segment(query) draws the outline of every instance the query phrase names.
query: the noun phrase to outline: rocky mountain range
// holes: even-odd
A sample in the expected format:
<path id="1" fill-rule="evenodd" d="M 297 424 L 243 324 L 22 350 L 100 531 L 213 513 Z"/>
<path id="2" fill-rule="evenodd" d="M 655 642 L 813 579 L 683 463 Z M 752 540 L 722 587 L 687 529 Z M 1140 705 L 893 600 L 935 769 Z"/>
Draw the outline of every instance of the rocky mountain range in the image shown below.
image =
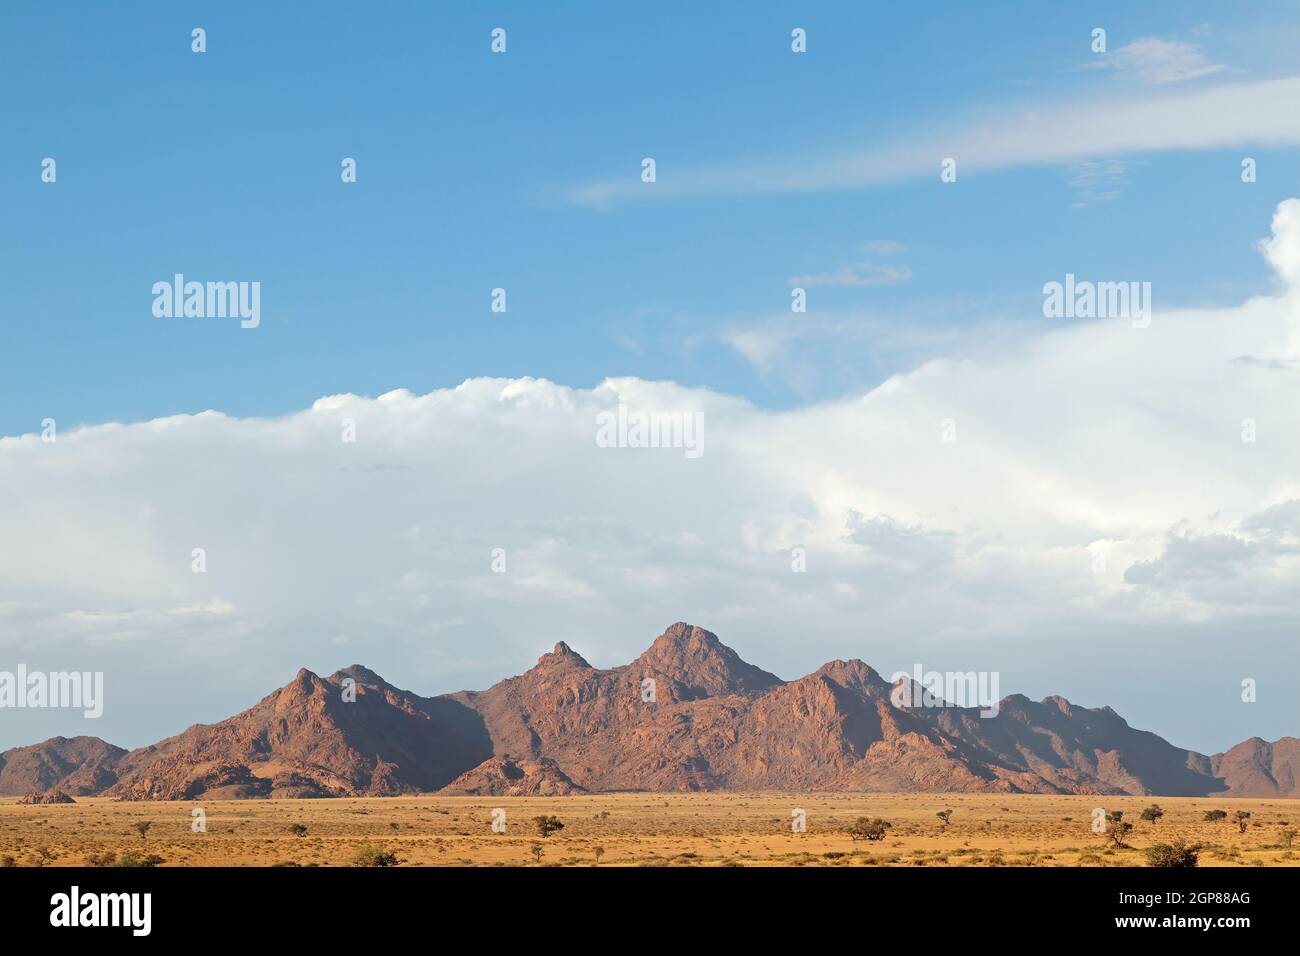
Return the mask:
<path id="1" fill-rule="evenodd" d="M 74 796 L 103 795 L 129 800 L 386 795 L 431 792 L 478 795 L 561 795 L 590 791 L 789 790 L 1049 793 L 1282 797 L 1299 795 L 1300 740 L 1287 736 L 1271 744 L 1255 737 L 1213 757 L 1181 749 L 1154 734 L 1132 728 L 1109 707 L 1084 708 L 1055 695 L 1036 702 L 1016 694 L 1001 700 L 996 716 L 982 716 L 978 708 L 902 705 L 889 682 L 862 661 L 831 661 L 810 675 L 787 682 L 747 662 L 708 631 L 681 622 L 667 629 L 635 662 L 610 669 L 596 669 L 562 641 L 525 673 L 488 688 L 427 698 L 395 687 L 365 667 L 351 666 L 324 678 L 305 670 L 252 707 L 218 724 L 193 726 L 176 736 L 129 752 L 93 737 L 57 738 L 0 754 L 0 796 L 59 790 Z"/>

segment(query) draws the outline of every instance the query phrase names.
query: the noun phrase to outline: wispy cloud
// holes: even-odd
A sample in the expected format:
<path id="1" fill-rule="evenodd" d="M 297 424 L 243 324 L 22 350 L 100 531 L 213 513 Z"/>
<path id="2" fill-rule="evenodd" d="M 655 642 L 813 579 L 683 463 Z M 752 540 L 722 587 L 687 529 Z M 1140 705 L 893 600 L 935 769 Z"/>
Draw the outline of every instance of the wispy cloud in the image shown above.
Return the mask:
<path id="1" fill-rule="evenodd" d="M 894 255 L 905 251 L 907 247 L 904 243 L 895 240 L 881 239 L 864 241 L 863 246 L 864 251 L 873 255 L 885 256 Z"/>
<path id="2" fill-rule="evenodd" d="M 913 277 L 910 268 L 905 264 L 882 264 L 869 261 L 860 261 L 841 266 L 833 271 L 792 276 L 787 283 L 793 287 L 835 286 L 862 288 L 889 285 L 909 280 Z M 861 243 L 863 252 L 869 255 L 884 257 L 893 256 L 906 250 L 905 244 L 894 240 L 876 239 Z"/>
<path id="3" fill-rule="evenodd" d="M 1084 207 L 1114 200 L 1120 193 L 1121 189 L 1132 181 L 1130 172 L 1135 163 L 1115 159 L 1080 162 L 1071 167 L 1068 184 L 1076 193 L 1075 207 Z"/>
<path id="4" fill-rule="evenodd" d="M 1143 37 L 1121 47 L 1088 65 L 1095 67 L 1116 70 L 1133 75 L 1142 83 L 1156 85 L 1181 82 L 1220 73 L 1227 69 L 1226 65 L 1214 63 L 1200 46 L 1184 42 L 1154 37 Z"/>
<path id="5" fill-rule="evenodd" d="M 1300 146 L 1300 76 L 1277 79 L 1224 84 L 1208 88 L 1155 92 L 1144 95 L 1063 101 L 1028 107 L 1007 107 L 994 112 L 996 119 L 952 125 L 882 147 L 814 153 L 809 150 L 763 160 L 726 162 L 661 176 L 652 186 L 641 183 L 635 172 L 618 178 L 587 182 L 568 191 L 570 201 L 598 208 L 634 201 L 855 189 L 920 178 L 938 179 L 942 159 L 955 158 L 959 175 L 1046 164 L 1066 164 L 1159 151 L 1212 149 L 1239 145 Z"/>
<path id="6" fill-rule="evenodd" d="M 720 328 L 716 340 L 742 358 L 765 379 L 781 383 L 796 394 L 807 399 L 850 393 L 902 370 L 915 368 L 936 357 L 961 358 L 1007 351 L 1030 335 L 1025 323 L 964 316 L 961 322 L 936 323 L 931 317 L 916 322 L 895 313 L 885 316 L 859 311 L 819 309 L 805 314 L 780 313 L 745 322 L 732 322 Z M 945 303 L 943 310 L 960 313 L 963 308 Z"/>
<path id="7" fill-rule="evenodd" d="M 792 276 L 788 281 L 791 286 L 811 287 L 819 286 L 871 287 L 893 284 L 911 279 L 911 269 L 905 265 L 899 266 L 863 262 L 845 266 L 833 272 Z"/>

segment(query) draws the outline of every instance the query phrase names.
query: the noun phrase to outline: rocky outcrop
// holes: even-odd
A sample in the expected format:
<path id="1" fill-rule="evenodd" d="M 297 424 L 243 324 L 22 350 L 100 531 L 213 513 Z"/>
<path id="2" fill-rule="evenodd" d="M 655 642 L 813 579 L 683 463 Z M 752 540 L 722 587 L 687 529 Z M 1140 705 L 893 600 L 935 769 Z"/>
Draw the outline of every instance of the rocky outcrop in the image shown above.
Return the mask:
<path id="1" fill-rule="evenodd" d="M 579 787 L 550 758 L 514 760 L 510 758 L 491 758 L 461 776 L 439 792 L 449 795 L 482 796 L 565 796 L 585 791 Z"/>
<path id="2" fill-rule="evenodd" d="M 76 802 L 71 796 L 62 790 L 52 789 L 42 792 L 36 792 L 28 793 L 17 802 L 26 805 L 63 804 L 72 804 Z"/>

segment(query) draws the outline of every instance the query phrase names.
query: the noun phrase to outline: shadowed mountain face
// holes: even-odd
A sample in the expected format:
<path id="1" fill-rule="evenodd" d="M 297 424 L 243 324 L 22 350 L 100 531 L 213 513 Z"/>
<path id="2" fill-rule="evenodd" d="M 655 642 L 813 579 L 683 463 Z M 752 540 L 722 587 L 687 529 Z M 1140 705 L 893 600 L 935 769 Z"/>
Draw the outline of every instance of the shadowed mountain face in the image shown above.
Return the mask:
<path id="1" fill-rule="evenodd" d="M 0 795 L 11 796 L 57 789 L 74 796 L 100 793 L 118 780 L 112 768 L 127 752 L 95 737 L 79 736 L 74 738 L 56 737 L 39 744 L 11 749 L 0 755 Z"/>
<path id="2" fill-rule="evenodd" d="M 118 781 L 106 793 L 128 799 L 172 799 L 269 796 L 304 797 L 366 794 L 387 795 L 440 789 L 465 769 L 491 756 L 490 742 L 477 715 L 451 700 L 422 698 L 394 687 L 363 667 L 353 666 L 324 679 L 302 669 L 291 682 L 245 712 L 214 725 L 196 725 L 177 736 L 126 754 L 117 765 Z"/>
<path id="3" fill-rule="evenodd" d="M 1110 708 L 1084 709 L 1055 696 L 1036 703 L 1016 694 L 1003 700 L 995 716 L 982 717 L 977 709 L 903 705 L 888 682 L 862 661 L 836 661 L 789 683 L 744 661 L 709 631 L 681 623 L 673 625 L 631 664 L 606 670 L 595 668 L 561 641 L 529 671 L 481 691 L 426 698 L 398 689 L 364 667 L 352 666 L 323 679 L 305 670 L 250 709 L 215 725 L 195 725 L 179 735 L 129 753 L 92 738 L 56 739 L 0 755 L 0 795 L 60 788 L 77 795 L 101 793 L 126 799 L 154 799 L 384 795 L 436 791 L 478 795 L 560 795 L 582 791 L 743 789 L 1011 792 L 1255 796 L 1295 796 L 1300 741 L 1287 737 L 1271 744 L 1255 738 L 1213 757 L 1179 749 L 1153 734 L 1133 729 Z"/>
<path id="4" fill-rule="evenodd" d="M 1300 777 L 1300 739 L 1285 737 L 1271 744 L 1255 736 L 1212 758 L 1213 773 L 1227 782 L 1226 796 L 1275 796 L 1284 797 L 1298 795 L 1297 782 Z"/>

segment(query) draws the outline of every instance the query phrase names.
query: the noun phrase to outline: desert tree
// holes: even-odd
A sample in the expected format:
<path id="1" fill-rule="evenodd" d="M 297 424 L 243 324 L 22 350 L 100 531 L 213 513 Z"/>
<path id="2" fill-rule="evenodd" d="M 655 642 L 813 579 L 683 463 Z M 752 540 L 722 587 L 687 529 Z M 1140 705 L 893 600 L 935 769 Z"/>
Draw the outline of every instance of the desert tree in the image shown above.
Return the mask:
<path id="1" fill-rule="evenodd" d="M 139 821 L 133 824 L 134 829 L 138 832 L 141 838 L 145 838 L 152 825 L 151 821 Z"/>
<path id="2" fill-rule="evenodd" d="M 1125 838 L 1134 828 L 1132 824 L 1123 820 L 1123 811 L 1111 811 L 1106 814 L 1107 826 L 1105 832 L 1106 837 L 1110 840 L 1111 845 L 1116 848 L 1126 848 Z"/>
<path id="3" fill-rule="evenodd" d="M 540 865 L 541 860 L 544 855 L 544 846 L 539 842 L 533 842 L 530 848 L 530 851 L 536 864 Z"/>
<path id="4" fill-rule="evenodd" d="M 604 848 L 600 846 L 594 847 L 594 854 L 597 866 L 599 864 L 601 859 L 605 852 Z"/>
<path id="5" fill-rule="evenodd" d="M 1281 844 L 1288 850 L 1292 848 L 1294 839 L 1298 834 L 1297 829 L 1285 828 L 1279 832 L 1279 839 Z"/>
<path id="6" fill-rule="evenodd" d="M 543 839 L 564 828 L 564 823 L 557 817 L 550 815 L 541 815 L 536 817 L 533 821 Z"/>
<path id="7" fill-rule="evenodd" d="M 1218 809 L 1206 811 L 1203 818 L 1205 821 L 1212 822 L 1222 821 L 1227 818 L 1228 815 L 1226 811 Z"/>
<path id="8" fill-rule="evenodd" d="M 1148 822 L 1154 825 L 1166 813 L 1158 805 L 1152 804 L 1141 812 L 1140 819 L 1145 822 Z"/>
<path id="9" fill-rule="evenodd" d="M 1244 834 L 1247 828 L 1247 820 L 1251 818 L 1251 812 L 1238 810 L 1234 814 L 1233 819 L 1238 825 L 1240 832 Z"/>
<path id="10" fill-rule="evenodd" d="M 950 809 L 946 809 L 935 814 L 941 820 L 943 828 L 946 830 L 950 823 L 950 819 L 953 811 Z"/>

